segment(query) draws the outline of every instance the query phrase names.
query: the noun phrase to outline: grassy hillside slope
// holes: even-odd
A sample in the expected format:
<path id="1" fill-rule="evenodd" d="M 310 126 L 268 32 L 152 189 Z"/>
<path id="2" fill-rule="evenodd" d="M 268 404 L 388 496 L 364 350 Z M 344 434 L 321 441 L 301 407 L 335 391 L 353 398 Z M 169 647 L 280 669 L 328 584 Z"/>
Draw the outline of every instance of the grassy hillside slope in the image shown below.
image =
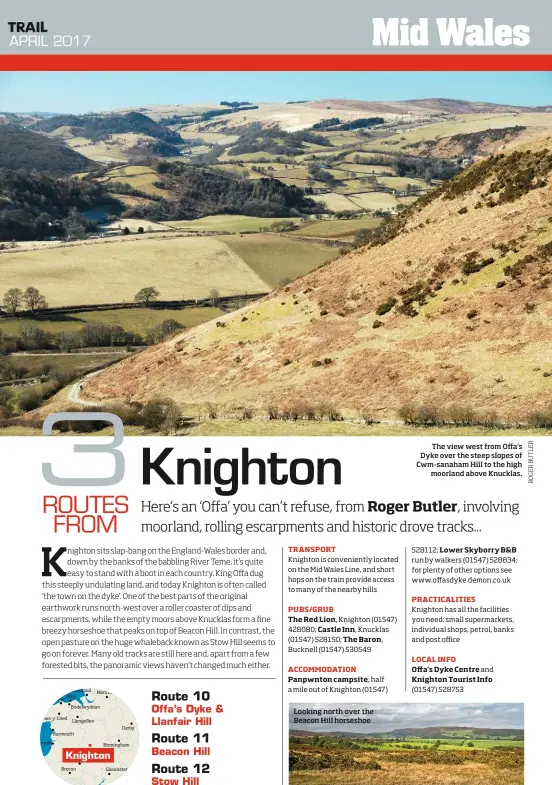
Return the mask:
<path id="1" fill-rule="evenodd" d="M 552 139 L 548 138 L 507 156 L 484 160 L 416 204 L 390 228 L 379 243 L 351 252 L 247 308 L 193 329 L 99 374 L 86 385 L 86 397 L 100 401 L 131 395 L 143 401 L 155 394 L 168 394 L 183 402 L 213 401 L 260 407 L 329 402 L 345 414 L 369 410 L 381 417 L 393 417 L 403 403 L 468 406 L 480 411 L 493 408 L 501 419 L 522 418 L 531 410 L 548 406 L 552 396 L 552 245 L 551 200 Z"/>

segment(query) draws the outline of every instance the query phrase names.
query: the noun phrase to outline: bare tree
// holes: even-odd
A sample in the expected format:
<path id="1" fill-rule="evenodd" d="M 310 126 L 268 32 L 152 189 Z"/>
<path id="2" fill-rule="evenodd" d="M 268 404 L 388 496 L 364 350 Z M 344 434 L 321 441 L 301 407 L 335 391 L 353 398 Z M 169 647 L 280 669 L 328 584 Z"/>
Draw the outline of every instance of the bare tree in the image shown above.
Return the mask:
<path id="1" fill-rule="evenodd" d="M 21 304 L 23 296 L 21 289 L 17 288 L 10 288 L 4 295 L 3 299 L 3 303 L 6 310 L 14 315 L 17 312 Z"/>
<path id="2" fill-rule="evenodd" d="M 34 312 L 34 311 L 45 308 L 47 307 L 47 303 L 44 297 L 36 287 L 28 286 L 23 295 L 23 299 L 28 309 Z"/>
<path id="3" fill-rule="evenodd" d="M 85 237 L 86 233 L 86 228 L 82 220 L 82 218 L 78 210 L 74 206 L 67 217 L 62 221 L 67 239 L 81 239 Z"/>
<path id="4" fill-rule="evenodd" d="M 152 286 L 148 286 L 143 288 L 137 292 L 134 298 L 134 301 L 141 304 L 146 305 L 155 300 L 159 297 L 159 292 L 156 287 Z"/>

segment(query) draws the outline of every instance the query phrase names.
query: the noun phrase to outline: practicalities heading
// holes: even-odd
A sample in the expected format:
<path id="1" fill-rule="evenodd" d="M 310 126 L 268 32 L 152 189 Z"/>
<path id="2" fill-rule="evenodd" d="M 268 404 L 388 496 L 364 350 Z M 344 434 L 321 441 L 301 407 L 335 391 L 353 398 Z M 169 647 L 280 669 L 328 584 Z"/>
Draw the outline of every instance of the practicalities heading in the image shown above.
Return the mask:
<path id="1" fill-rule="evenodd" d="M 342 480 L 341 462 L 334 458 L 318 458 L 314 460 L 299 457 L 289 461 L 272 451 L 267 458 L 250 457 L 249 448 L 242 448 L 240 458 L 211 458 L 211 447 L 205 447 L 203 458 L 170 458 L 174 448 L 165 448 L 155 455 L 151 448 L 143 448 L 142 477 L 144 485 L 150 485 L 155 476 L 168 485 L 183 485 L 189 483 L 196 485 L 215 485 L 215 492 L 221 496 L 231 496 L 237 493 L 240 485 L 285 485 L 289 483 L 296 485 L 327 484 L 340 485 Z"/>
<path id="2" fill-rule="evenodd" d="M 405 17 L 390 17 L 388 18 L 372 18 L 373 34 L 372 45 L 376 47 L 418 47 L 429 46 L 433 38 L 444 47 L 508 47 L 512 46 L 523 47 L 530 43 L 531 32 L 529 25 L 519 24 L 512 25 L 495 23 L 494 18 L 486 18 L 477 23 L 473 23 L 467 18 L 420 18 L 416 21 L 412 21 Z"/>

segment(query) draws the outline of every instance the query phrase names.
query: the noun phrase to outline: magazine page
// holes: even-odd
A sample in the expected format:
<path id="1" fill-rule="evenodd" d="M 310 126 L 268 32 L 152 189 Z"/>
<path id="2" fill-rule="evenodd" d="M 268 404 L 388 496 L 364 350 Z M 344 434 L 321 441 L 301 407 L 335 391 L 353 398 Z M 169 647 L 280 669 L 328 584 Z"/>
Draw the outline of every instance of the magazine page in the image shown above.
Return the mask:
<path id="1" fill-rule="evenodd" d="M 3 480 L 4 533 L 2 687 L 7 697 L 3 757 L 7 781 L 105 785 L 117 781 L 146 785 L 541 785 L 546 781 L 548 634 L 544 608 L 549 570 L 548 493 L 552 424 L 552 61 L 548 9 L 533 0 L 525 5 L 409 3 L 283 3 L 269 10 L 248 1 L 195 6 L 162 0 L 150 9 L 100 0 L 92 7 L 61 1 L 4 5 L 0 30 L 0 469 Z"/>

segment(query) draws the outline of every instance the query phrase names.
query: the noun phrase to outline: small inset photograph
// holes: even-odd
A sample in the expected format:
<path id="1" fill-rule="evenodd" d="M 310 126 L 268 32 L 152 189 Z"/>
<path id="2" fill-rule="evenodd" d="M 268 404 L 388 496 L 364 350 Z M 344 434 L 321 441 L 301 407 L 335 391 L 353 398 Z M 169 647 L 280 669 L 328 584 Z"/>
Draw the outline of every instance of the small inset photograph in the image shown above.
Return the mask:
<path id="1" fill-rule="evenodd" d="M 413 785 L 522 785 L 524 781 L 524 705 L 519 703 L 318 703 L 314 704 L 291 704 L 289 708 L 289 785 Z"/>
<path id="2" fill-rule="evenodd" d="M 58 698 L 47 712 L 41 725 L 40 738 L 41 751 L 50 769 L 65 782 L 83 785 L 105 785 L 116 780 L 126 772 L 135 758 L 138 746 L 138 727 L 132 712 L 121 699 L 108 691 L 94 688 L 75 689 Z"/>

